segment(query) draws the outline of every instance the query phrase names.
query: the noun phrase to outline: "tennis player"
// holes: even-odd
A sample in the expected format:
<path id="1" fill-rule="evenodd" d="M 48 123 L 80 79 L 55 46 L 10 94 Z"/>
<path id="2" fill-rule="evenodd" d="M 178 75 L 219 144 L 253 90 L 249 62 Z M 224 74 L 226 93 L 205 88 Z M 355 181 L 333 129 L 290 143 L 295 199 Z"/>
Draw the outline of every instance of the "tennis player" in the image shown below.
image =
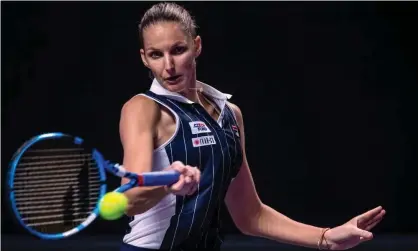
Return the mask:
<path id="1" fill-rule="evenodd" d="M 180 181 L 169 187 L 135 188 L 127 192 L 130 204 L 126 214 L 132 218 L 129 224 L 129 229 L 123 239 L 121 251 L 171 250 L 219 250 L 223 240 L 220 222 L 221 207 L 224 203 L 237 227 L 242 233 L 300 246 L 330 250 L 347 249 L 374 238 L 370 230 L 381 221 L 386 211 L 380 206 L 353 218 L 346 223 L 330 229 L 307 225 L 291 219 L 262 203 L 257 194 L 245 154 L 245 142 L 243 116 L 239 108 L 228 101 L 230 96 L 196 79 L 196 59 L 202 51 L 202 40 L 196 33 L 195 21 L 183 7 L 172 3 L 160 3 L 151 7 L 144 15 L 139 26 L 141 47 L 141 57 L 144 65 L 152 72 L 154 79 L 149 90 L 133 97 L 122 107 L 120 123 L 120 135 L 124 150 L 124 165 L 129 171 L 138 173 L 168 169 L 175 169 L 182 173 Z"/>

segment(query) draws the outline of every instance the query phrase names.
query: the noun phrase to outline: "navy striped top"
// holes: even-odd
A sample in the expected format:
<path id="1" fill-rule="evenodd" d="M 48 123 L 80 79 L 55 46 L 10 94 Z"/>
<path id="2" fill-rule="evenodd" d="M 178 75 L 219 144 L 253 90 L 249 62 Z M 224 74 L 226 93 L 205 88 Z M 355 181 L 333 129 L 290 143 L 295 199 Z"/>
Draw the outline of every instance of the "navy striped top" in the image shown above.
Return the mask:
<path id="1" fill-rule="evenodd" d="M 161 170 L 175 161 L 180 161 L 187 165 L 199 167 L 201 174 L 201 180 L 196 193 L 190 196 L 177 196 L 171 195 L 164 199 L 160 203 L 143 214 L 134 216 L 130 224 L 130 230 L 124 237 L 125 242 L 132 245 L 145 248 L 166 250 L 218 249 L 222 241 L 220 218 L 221 210 L 228 187 L 231 181 L 236 175 L 242 163 L 242 152 L 238 125 L 233 111 L 226 101 L 231 96 L 224 94 L 214 88 L 201 82 L 197 82 L 203 89 L 203 93 L 222 109 L 219 118 L 216 122 L 199 103 L 195 103 L 180 95 L 166 90 L 155 79 L 150 90 L 142 94 L 168 108 L 174 115 L 176 119 L 176 131 L 172 138 L 154 151 L 153 162 L 153 170 Z"/>

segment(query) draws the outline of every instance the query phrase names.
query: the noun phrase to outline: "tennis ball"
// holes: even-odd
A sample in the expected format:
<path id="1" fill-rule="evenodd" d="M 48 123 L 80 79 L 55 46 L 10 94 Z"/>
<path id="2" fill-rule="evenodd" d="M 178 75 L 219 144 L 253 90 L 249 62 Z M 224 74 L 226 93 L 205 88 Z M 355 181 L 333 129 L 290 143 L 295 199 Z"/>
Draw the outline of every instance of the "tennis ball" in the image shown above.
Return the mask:
<path id="1" fill-rule="evenodd" d="M 99 204 L 99 212 L 102 218 L 106 220 L 114 220 L 118 219 L 123 216 L 124 213 L 128 205 L 128 200 L 126 196 L 122 193 L 114 192 L 110 192 L 106 194 L 105 194 L 101 200 Z"/>

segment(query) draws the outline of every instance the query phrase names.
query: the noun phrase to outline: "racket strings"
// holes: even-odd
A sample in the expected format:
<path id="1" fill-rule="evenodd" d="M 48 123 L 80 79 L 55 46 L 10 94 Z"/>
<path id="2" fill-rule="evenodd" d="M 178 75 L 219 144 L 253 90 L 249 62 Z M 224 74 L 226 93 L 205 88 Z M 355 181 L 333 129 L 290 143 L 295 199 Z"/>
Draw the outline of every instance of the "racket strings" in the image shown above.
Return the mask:
<path id="1" fill-rule="evenodd" d="M 56 169 L 59 167 L 59 168 L 72 167 L 78 167 L 79 165 L 80 164 L 76 164 L 72 165 L 67 165 L 53 166 L 49 166 L 45 168 L 41 167 L 26 168 L 25 172 L 20 172 L 16 175 L 21 176 L 22 179 L 29 178 L 27 175 L 35 175 L 33 176 L 40 175 L 53 175 L 57 173 Z M 97 168 L 95 166 L 95 162 L 89 162 L 91 163 L 87 163 L 91 172 L 98 172 Z M 59 172 L 62 174 L 64 174 L 79 171 L 76 169 L 65 169 Z"/>
<path id="2" fill-rule="evenodd" d="M 72 178 L 68 178 L 69 175 L 63 176 L 59 179 L 46 180 L 47 179 L 52 179 L 50 178 L 55 176 L 50 175 L 52 176 L 38 177 L 36 178 L 37 180 L 28 179 L 26 182 L 25 179 L 16 179 L 15 183 L 17 188 L 25 188 L 23 189 L 31 188 L 35 188 L 39 186 L 37 185 L 44 184 L 67 184 L 67 183 L 72 181 L 76 182 L 80 179 L 77 177 Z M 89 177 L 89 180 L 95 180 L 95 177 Z"/>
<path id="3" fill-rule="evenodd" d="M 39 198 L 43 197 L 47 197 L 53 199 L 55 195 L 60 195 L 64 192 L 66 192 L 62 189 L 55 189 L 52 191 L 51 191 L 48 189 L 43 190 L 39 189 L 32 189 L 31 191 L 27 192 L 24 196 L 20 197 L 21 201 L 26 201 L 24 200 L 30 201 L 30 200 Z M 98 192 L 100 188 L 99 186 L 95 187 L 90 187 L 90 192 Z M 75 193 L 82 192 L 82 189 L 86 189 L 84 188 L 78 188 L 74 189 L 74 191 Z M 60 198 L 62 197 L 56 196 L 56 198 Z M 36 195 L 38 196 L 36 197 L 32 197 Z"/>
<path id="4" fill-rule="evenodd" d="M 21 158 L 16 170 L 14 180 L 14 192 L 16 207 L 24 223 L 38 231 L 46 233 L 58 233 L 67 231 L 85 221 L 97 205 L 100 193 L 100 175 L 99 170 L 91 154 L 86 152 L 83 148 L 75 147 L 74 142 L 64 142 L 56 140 L 46 140 L 33 145 L 31 149 L 27 150 Z"/>
<path id="5" fill-rule="evenodd" d="M 14 191 L 16 192 L 20 192 L 25 193 L 23 192 L 44 191 L 51 191 L 51 185 L 47 183 L 44 183 L 40 184 L 36 184 L 35 188 L 33 188 L 29 190 L 26 188 L 31 188 L 31 186 L 27 186 L 27 183 L 22 186 L 14 186 Z M 64 189 L 68 189 L 68 186 L 72 186 L 75 188 L 79 187 L 80 188 L 85 189 L 86 186 L 82 185 L 77 182 L 68 182 L 63 185 L 59 184 L 55 184 L 54 189 L 55 190 Z M 99 187 L 100 185 L 100 181 L 98 181 L 94 179 L 95 180 L 92 180 L 88 187 Z"/>
<path id="6" fill-rule="evenodd" d="M 36 203 L 40 200 L 43 201 L 63 198 L 62 194 L 63 195 L 66 191 L 53 191 L 50 193 L 46 193 L 46 192 L 42 194 L 38 193 L 31 193 L 29 192 L 24 195 L 15 198 L 17 203 L 22 202 L 32 202 Z M 71 192 L 76 193 L 84 192 L 81 190 L 74 190 Z M 98 197 L 88 197 L 90 198 L 85 198 L 91 200 L 98 199 Z M 90 192 L 97 192 L 100 190 L 98 189 L 91 189 Z M 74 196 L 73 200 L 77 200 L 79 198 L 75 197 Z"/>
<path id="7" fill-rule="evenodd" d="M 73 157 L 75 156 L 68 156 L 62 155 L 62 158 L 66 158 L 64 159 L 58 159 L 52 160 L 40 161 L 34 162 L 34 160 L 38 160 L 40 159 L 39 157 L 35 158 L 31 158 L 27 160 L 31 160 L 33 162 L 29 162 L 25 163 L 22 161 L 26 161 L 26 159 L 22 159 L 21 161 L 24 163 L 19 164 L 22 166 L 26 166 L 47 165 L 56 164 L 71 163 L 76 162 L 77 165 L 81 163 L 78 162 L 81 160 L 88 160 L 89 157 L 88 154 L 79 154 L 81 155 L 75 158 Z M 54 157 L 54 158 L 58 158 L 57 156 L 53 156 Z M 47 157 L 49 158 L 53 157 L 51 156 L 49 156 Z"/>
<path id="8" fill-rule="evenodd" d="M 38 184 L 47 179 L 54 179 L 54 181 L 59 182 L 64 181 L 68 181 L 75 180 L 67 177 L 71 175 L 71 173 L 66 173 L 68 174 L 60 174 L 40 175 L 21 177 L 19 182 L 17 184 L 29 185 Z M 89 179 L 94 179 L 94 177 L 89 177 Z M 79 177 L 74 177 L 77 178 Z M 32 180 L 35 179 L 37 180 Z"/>

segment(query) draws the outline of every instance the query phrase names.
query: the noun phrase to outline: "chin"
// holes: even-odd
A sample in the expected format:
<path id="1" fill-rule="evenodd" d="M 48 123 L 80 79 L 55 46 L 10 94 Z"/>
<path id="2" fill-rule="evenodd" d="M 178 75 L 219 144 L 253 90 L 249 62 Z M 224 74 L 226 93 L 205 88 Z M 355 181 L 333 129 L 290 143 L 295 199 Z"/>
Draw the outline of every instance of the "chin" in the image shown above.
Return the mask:
<path id="1" fill-rule="evenodd" d="M 184 91 L 185 87 L 184 85 L 176 86 L 178 85 L 171 85 L 167 86 L 166 84 L 165 88 L 166 86 L 166 89 L 172 92 L 174 92 L 179 93 Z"/>
<path id="2" fill-rule="evenodd" d="M 164 83 L 164 87 L 168 90 L 172 92 L 177 92 L 175 93 L 183 92 L 186 88 L 187 87 L 184 80 L 178 83 L 174 84 L 170 84 Z"/>

